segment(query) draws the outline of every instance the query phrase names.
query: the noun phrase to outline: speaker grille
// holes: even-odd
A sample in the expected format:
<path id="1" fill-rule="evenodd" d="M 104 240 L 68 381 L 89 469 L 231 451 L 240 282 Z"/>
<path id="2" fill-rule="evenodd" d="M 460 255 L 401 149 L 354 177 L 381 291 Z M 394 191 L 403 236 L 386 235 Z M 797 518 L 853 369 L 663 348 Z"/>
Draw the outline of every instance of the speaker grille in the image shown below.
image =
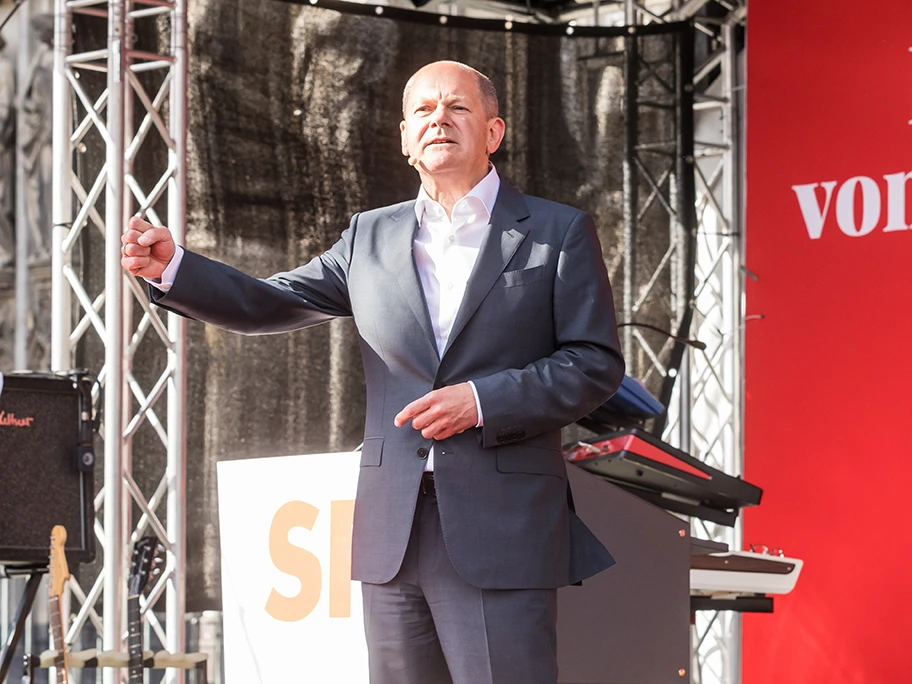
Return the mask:
<path id="1" fill-rule="evenodd" d="M 80 436 L 81 396 L 74 379 L 39 376 L 7 376 L 0 397 L 0 563 L 17 561 L 40 562 L 47 559 L 51 528 L 57 524 L 65 525 L 68 535 L 66 550 L 69 563 L 86 562 L 95 556 L 90 524 L 93 487 L 91 473 L 78 472 L 74 460 Z"/>

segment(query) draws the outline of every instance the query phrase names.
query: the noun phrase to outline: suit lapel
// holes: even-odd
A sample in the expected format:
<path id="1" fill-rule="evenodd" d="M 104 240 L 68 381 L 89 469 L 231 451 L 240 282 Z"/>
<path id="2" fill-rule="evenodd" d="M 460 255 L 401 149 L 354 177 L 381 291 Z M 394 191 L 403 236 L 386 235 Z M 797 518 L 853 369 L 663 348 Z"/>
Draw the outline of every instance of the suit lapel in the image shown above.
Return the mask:
<path id="1" fill-rule="evenodd" d="M 389 232 L 389 248 L 385 250 L 383 260 L 387 269 L 395 275 L 404 297 L 426 339 L 430 343 L 434 361 L 438 359 L 437 347 L 426 302 L 414 259 L 414 238 L 418 229 L 418 223 L 414 211 L 414 202 L 410 202 L 388 218 L 389 225 L 382 229 Z"/>
<path id="2" fill-rule="evenodd" d="M 530 215 L 521 194 L 502 180 L 494 209 L 489 230 L 482 243 L 460 307 L 454 322 L 444 354 L 452 347 L 453 342 L 460 333 L 505 269 L 525 237 L 527 231 L 521 229 L 520 222 Z"/>

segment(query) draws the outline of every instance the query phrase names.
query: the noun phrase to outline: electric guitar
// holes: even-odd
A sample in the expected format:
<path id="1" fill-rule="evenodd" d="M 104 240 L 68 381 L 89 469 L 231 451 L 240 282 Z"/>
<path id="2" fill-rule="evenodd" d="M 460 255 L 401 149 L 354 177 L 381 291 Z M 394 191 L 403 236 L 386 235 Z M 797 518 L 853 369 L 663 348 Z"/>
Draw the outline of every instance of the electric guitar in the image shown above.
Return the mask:
<path id="1" fill-rule="evenodd" d="M 128 676 L 128 684 L 143 684 L 143 647 L 140 606 L 139 599 L 150 577 L 159 573 L 157 566 L 160 561 L 158 557 L 160 546 L 158 539 L 154 536 L 146 536 L 136 542 L 132 556 L 128 588 L 128 651 L 129 655 Z"/>
<path id="2" fill-rule="evenodd" d="M 68 672 L 67 668 L 62 617 L 60 610 L 60 602 L 69 574 L 64 548 L 67 537 L 65 526 L 55 525 L 51 531 L 48 586 L 49 600 L 49 619 L 51 630 L 52 642 L 51 646 L 56 652 L 54 665 L 57 684 L 68 684 Z"/>

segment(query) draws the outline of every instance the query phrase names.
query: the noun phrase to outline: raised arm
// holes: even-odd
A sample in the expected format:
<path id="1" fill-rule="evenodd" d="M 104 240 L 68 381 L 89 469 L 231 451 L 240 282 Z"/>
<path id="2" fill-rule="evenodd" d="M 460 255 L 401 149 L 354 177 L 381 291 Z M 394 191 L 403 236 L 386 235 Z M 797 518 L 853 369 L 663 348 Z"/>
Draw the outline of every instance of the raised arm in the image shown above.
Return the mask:
<path id="1" fill-rule="evenodd" d="M 351 316 L 351 308 L 348 293 L 348 273 L 357 215 L 333 248 L 293 271 L 277 274 L 267 279 L 259 279 L 185 249 L 172 285 L 166 293 L 150 286 L 150 299 L 160 307 L 241 334 L 264 334 L 284 332 L 318 324 L 333 318 Z M 160 278 L 175 252 L 173 240 L 167 228 L 156 228 L 135 218 L 124 236 L 124 267 L 132 274 L 151 279 Z"/>

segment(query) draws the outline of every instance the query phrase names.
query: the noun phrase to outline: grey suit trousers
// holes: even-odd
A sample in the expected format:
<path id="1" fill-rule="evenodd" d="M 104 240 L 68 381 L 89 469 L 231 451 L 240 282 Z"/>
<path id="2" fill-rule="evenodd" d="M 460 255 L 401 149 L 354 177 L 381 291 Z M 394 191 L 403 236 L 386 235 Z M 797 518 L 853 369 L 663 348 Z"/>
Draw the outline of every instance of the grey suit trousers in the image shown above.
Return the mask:
<path id="1" fill-rule="evenodd" d="M 441 527 L 436 497 L 431 493 L 421 493 L 419 498 L 410 539 L 400 572 L 387 584 L 362 583 L 365 629 L 368 646 L 371 684 L 557 684 L 556 642 L 556 589 L 491 590 L 477 588 L 467 583 L 455 570 L 447 553 Z"/>

